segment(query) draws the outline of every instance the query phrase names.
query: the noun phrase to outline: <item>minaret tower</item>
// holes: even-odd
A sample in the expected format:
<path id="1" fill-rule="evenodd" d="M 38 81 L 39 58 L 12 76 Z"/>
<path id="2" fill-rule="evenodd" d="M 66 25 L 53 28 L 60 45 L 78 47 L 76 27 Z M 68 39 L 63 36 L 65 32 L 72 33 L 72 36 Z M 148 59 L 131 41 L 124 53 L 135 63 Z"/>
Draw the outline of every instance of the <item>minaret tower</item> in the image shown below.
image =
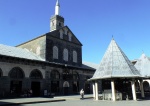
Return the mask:
<path id="1" fill-rule="evenodd" d="M 60 16 L 60 7 L 59 0 L 56 1 L 55 11 L 55 15 L 52 16 L 50 20 L 50 32 L 58 29 L 64 26 L 64 18 Z"/>
<path id="2" fill-rule="evenodd" d="M 59 15 L 60 7 L 59 0 L 57 0 L 55 8 L 55 15 Z"/>

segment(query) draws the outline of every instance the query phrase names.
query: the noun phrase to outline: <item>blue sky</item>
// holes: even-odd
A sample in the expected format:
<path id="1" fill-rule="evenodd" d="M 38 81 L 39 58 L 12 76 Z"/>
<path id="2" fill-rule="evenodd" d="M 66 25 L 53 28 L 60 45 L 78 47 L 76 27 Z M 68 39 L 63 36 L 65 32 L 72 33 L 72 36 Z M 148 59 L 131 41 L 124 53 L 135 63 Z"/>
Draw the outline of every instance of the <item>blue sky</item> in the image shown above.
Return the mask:
<path id="1" fill-rule="evenodd" d="M 67 25 L 81 42 L 82 42 L 83 46 L 82 52 L 83 56 L 83 61 L 87 61 L 95 63 L 100 63 L 101 60 L 111 40 L 113 35 L 117 43 L 125 53 L 130 60 L 136 59 L 140 57 L 143 50 L 146 55 L 150 56 L 150 43 L 149 45 L 150 37 L 150 0 L 60 0 L 61 10 L 60 8 L 60 13 L 65 19 L 65 25 Z M 43 34 L 49 32 L 50 28 L 50 18 L 54 13 L 54 9 L 56 0 L 0 0 L 0 44 L 3 44 L 13 46 L 17 45 L 26 41 L 30 40 Z"/>

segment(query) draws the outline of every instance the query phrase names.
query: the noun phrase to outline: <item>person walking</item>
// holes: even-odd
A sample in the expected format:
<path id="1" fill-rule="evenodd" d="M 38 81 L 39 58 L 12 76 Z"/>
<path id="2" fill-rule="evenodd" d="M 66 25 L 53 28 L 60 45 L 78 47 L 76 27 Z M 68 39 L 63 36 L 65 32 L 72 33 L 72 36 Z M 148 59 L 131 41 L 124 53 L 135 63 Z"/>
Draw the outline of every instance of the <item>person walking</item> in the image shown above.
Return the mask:
<path id="1" fill-rule="evenodd" d="M 84 99 L 84 90 L 82 88 L 80 92 L 81 98 L 82 99 Z"/>

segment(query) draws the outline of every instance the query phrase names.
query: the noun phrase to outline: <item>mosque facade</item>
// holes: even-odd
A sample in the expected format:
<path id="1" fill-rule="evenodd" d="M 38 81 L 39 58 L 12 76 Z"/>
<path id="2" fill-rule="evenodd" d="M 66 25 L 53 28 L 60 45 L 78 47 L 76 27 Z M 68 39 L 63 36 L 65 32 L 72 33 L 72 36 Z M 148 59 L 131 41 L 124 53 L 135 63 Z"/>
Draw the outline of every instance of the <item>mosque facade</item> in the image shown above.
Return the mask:
<path id="1" fill-rule="evenodd" d="M 91 84 L 86 80 L 92 77 L 93 73 L 95 72 L 95 68 L 88 65 L 82 63 L 82 44 L 73 33 L 69 27 L 64 25 L 64 18 L 60 14 L 60 5 L 58 0 L 57 0 L 55 8 L 55 15 L 52 16 L 50 20 L 50 32 L 46 33 L 31 40 L 18 45 L 15 47 L 0 44 L 0 98 L 7 97 L 11 97 L 9 96 L 16 97 L 25 96 L 29 90 L 32 90 L 32 96 L 41 96 L 58 95 L 62 95 L 79 94 L 79 90 L 83 88 L 87 94 L 92 93 L 92 89 Z"/>

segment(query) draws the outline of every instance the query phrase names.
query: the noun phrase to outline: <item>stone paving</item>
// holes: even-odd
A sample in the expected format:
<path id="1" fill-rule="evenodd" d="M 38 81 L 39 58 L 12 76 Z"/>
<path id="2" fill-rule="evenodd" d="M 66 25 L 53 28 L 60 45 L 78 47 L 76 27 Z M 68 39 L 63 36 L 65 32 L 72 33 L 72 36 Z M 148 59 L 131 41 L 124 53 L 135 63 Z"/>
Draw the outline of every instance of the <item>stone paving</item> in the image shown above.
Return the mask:
<path id="1" fill-rule="evenodd" d="M 102 100 L 96 101 L 91 98 L 93 96 L 91 95 L 85 95 L 85 99 L 83 100 L 80 99 L 80 95 L 75 95 L 77 96 L 58 96 L 54 98 L 30 98 L 14 99 L 8 99 L 0 100 L 0 105 L 2 106 L 6 106 L 7 104 L 13 106 L 43 106 L 41 105 L 46 106 L 143 106 L 141 105 L 146 106 L 150 106 L 150 100 L 141 100 L 135 101 L 131 100 L 125 101 L 126 100 L 122 101 L 115 101 L 117 102 Z M 15 105 L 16 103 L 18 105 Z M 13 104 L 14 102 L 15 104 Z"/>
<path id="2" fill-rule="evenodd" d="M 81 98 L 81 96 L 79 95 L 72 95 L 68 96 L 59 96 L 53 97 L 59 99 L 74 100 L 80 100 Z M 84 95 L 85 100 L 86 99 L 90 99 L 93 98 L 93 95 L 91 94 L 88 94 Z"/>
<path id="3" fill-rule="evenodd" d="M 22 104 L 28 104 L 41 103 L 54 102 L 65 101 L 65 99 L 50 98 L 43 98 L 39 97 L 37 98 L 27 98 L 13 99 L 4 99 L 0 100 L 0 106 L 3 106 L 17 104 L 15 105 Z"/>
<path id="4" fill-rule="evenodd" d="M 32 104 L 22 105 L 25 106 L 43 106 L 41 105 L 46 106 L 150 106 L 150 101 L 115 101 L 117 102 L 110 101 L 106 101 L 100 100 L 102 101 L 95 101 L 92 99 L 86 99 L 84 100 L 68 100 L 60 102 L 52 102 L 46 103 Z"/>

